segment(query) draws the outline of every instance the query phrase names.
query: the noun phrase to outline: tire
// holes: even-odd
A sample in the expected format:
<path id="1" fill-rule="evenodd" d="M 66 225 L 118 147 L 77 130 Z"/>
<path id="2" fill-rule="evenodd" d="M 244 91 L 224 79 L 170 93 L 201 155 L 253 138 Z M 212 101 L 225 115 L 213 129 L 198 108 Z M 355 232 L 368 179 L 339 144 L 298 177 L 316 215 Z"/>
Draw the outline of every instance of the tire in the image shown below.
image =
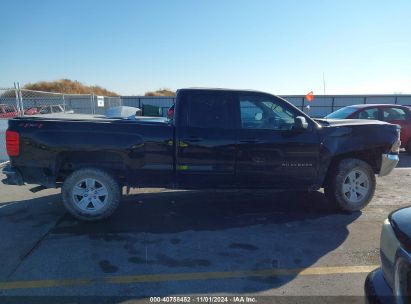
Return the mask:
<path id="1" fill-rule="evenodd" d="M 67 177 L 62 187 L 62 197 L 64 206 L 71 215 L 80 220 L 87 221 L 96 221 L 105 219 L 112 215 L 119 205 L 121 197 L 121 188 L 116 180 L 106 172 L 99 169 L 90 168 L 86 168 L 75 171 Z"/>
<path id="2" fill-rule="evenodd" d="M 409 154 L 411 154 L 411 140 L 409 140 L 405 149 L 407 150 L 405 151 Z"/>
<path id="3" fill-rule="evenodd" d="M 364 161 L 350 158 L 342 160 L 328 177 L 329 179 L 325 187 L 325 193 L 328 199 L 340 210 L 352 212 L 360 210 L 367 206 L 372 199 L 374 195 L 376 184 L 375 174 L 372 168 Z"/>

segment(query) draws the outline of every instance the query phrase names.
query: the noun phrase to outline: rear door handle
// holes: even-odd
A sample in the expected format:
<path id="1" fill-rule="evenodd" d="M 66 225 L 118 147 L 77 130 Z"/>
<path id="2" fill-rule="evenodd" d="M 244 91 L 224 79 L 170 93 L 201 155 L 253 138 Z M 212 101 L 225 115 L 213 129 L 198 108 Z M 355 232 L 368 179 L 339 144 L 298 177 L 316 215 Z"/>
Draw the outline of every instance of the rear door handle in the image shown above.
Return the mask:
<path id="1" fill-rule="evenodd" d="M 250 144 L 254 143 L 258 143 L 259 141 L 255 138 L 247 138 L 249 139 L 240 140 L 240 143 L 250 143 Z"/>

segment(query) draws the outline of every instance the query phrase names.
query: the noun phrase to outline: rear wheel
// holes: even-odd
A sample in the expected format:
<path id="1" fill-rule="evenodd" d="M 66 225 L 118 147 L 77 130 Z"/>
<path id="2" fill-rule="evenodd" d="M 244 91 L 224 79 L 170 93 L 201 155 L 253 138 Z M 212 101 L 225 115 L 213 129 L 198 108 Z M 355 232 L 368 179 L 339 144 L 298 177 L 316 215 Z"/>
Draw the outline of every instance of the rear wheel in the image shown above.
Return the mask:
<path id="1" fill-rule="evenodd" d="M 114 213 L 118 206 L 121 198 L 121 188 L 115 179 L 106 172 L 98 169 L 90 168 L 78 170 L 72 173 L 65 181 L 62 188 L 62 193 L 63 203 L 69 213 L 78 219 L 88 221 L 93 221 L 105 219 Z"/>
<path id="2" fill-rule="evenodd" d="M 375 175 L 372 168 L 364 161 L 357 159 L 345 159 L 340 162 L 331 175 L 325 189 L 325 194 L 340 210 L 349 211 L 357 211 L 363 209 L 372 200 L 375 190 L 376 184 Z"/>

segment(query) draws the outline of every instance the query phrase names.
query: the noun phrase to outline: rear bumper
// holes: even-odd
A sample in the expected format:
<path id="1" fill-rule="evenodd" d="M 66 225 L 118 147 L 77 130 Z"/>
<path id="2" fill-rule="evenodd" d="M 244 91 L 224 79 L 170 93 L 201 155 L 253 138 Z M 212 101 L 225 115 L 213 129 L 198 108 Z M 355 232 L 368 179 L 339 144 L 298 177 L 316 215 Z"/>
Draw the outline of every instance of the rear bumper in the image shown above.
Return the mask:
<path id="1" fill-rule="evenodd" d="M 393 291 L 392 290 L 387 283 L 384 278 L 382 269 L 380 268 L 370 273 L 367 277 L 365 282 L 364 289 L 366 297 L 366 302 L 371 304 L 384 303 L 395 303 L 395 299 L 393 295 Z"/>
<path id="2" fill-rule="evenodd" d="M 399 156 L 395 154 L 382 154 L 382 159 L 381 166 L 379 174 L 380 177 L 385 176 L 391 173 L 394 168 L 395 168 L 399 161 Z"/>
<path id="3" fill-rule="evenodd" d="M 2 180 L 2 183 L 8 185 L 24 185 L 24 183 L 23 178 L 21 174 L 18 170 L 14 169 L 9 165 L 7 165 L 7 166 L 3 168 L 2 172 L 5 176 L 6 174 L 6 178 Z"/>

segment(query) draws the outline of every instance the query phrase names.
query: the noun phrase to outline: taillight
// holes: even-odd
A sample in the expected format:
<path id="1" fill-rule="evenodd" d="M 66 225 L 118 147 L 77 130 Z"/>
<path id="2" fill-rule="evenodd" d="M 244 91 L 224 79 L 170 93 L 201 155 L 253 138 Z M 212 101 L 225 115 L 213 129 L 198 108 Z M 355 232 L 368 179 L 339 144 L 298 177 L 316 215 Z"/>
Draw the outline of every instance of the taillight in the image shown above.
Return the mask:
<path id="1" fill-rule="evenodd" d="M 6 143 L 7 153 L 10 157 L 14 156 L 18 156 L 20 153 L 20 137 L 18 132 L 6 130 Z"/>

